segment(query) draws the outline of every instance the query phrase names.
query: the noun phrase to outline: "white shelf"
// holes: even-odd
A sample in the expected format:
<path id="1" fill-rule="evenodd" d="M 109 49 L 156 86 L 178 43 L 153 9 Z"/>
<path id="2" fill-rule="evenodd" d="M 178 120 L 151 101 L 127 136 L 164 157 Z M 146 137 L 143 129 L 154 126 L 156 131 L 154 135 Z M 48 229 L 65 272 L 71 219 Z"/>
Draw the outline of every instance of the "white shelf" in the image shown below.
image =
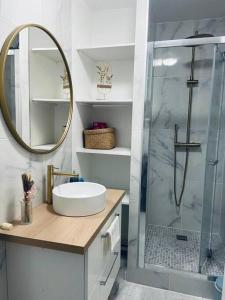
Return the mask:
<path id="1" fill-rule="evenodd" d="M 95 61 L 106 61 L 123 60 L 127 60 L 134 59 L 134 55 L 135 45 L 134 43 L 126 43 L 128 44 L 109 45 L 105 46 L 101 46 L 86 48 L 81 48 L 77 49 L 77 51 L 84 54 L 90 58 Z"/>
<path id="2" fill-rule="evenodd" d="M 136 1 L 134 0 L 122 0 L 124 1 L 118 0 L 106 0 L 102 1 L 96 0 L 95 1 L 91 0 L 87 0 L 85 1 L 92 9 L 97 10 L 108 9 L 106 10 L 113 9 L 129 8 L 130 7 L 135 8 L 136 6 Z"/>
<path id="3" fill-rule="evenodd" d="M 77 100 L 76 103 L 85 105 L 96 106 L 117 106 L 132 105 L 133 102 L 132 99 L 128 99 L 126 100 Z"/>
<path id="4" fill-rule="evenodd" d="M 129 193 L 127 192 L 124 196 L 122 200 L 122 204 L 125 205 L 129 205 L 129 201 L 130 197 Z"/>
<path id="5" fill-rule="evenodd" d="M 63 62 L 63 60 L 60 52 L 57 47 L 53 47 L 51 48 L 33 48 L 31 49 L 33 53 L 35 53 L 43 55 L 57 62 Z"/>
<path id="6" fill-rule="evenodd" d="M 110 150 L 106 150 L 92 149 L 80 148 L 76 149 L 76 152 L 79 153 L 94 154 L 107 155 L 124 156 L 129 157 L 131 156 L 131 152 L 129 148 L 121 147 L 117 147 Z"/>
<path id="7" fill-rule="evenodd" d="M 55 103 L 53 104 L 62 103 L 68 103 L 71 101 L 67 99 L 56 99 L 40 98 L 33 98 L 32 101 L 35 102 L 50 103 Z"/>
<path id="8" fill-rule="evenodd" d="M 56 146 L 56 144 L 47 144 L 43 145 L 40 145 L 32 146 L 32 149 L 39 150 L 50 150 Z"/>
<path id="9" fill-rule="evenodd" d="M 8 49 L 7 55 L 10 56 L 14 56 L 16 52 L 16 50 L 14 49 L 10 49 L 9 51 Z"/>

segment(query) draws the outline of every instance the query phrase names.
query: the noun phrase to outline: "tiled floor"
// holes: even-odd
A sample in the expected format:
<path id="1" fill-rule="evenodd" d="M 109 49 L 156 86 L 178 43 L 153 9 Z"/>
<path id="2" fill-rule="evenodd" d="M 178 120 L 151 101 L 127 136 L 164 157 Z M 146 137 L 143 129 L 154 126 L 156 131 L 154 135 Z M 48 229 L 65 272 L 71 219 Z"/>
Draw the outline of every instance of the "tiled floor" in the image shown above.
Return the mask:
<path id="1" fill-rule="evenodd" d="M 147 229 L 145 248 L 145 255 L 144 259 L 146 268 L 151 265 L 157 265 L 162 266 L 173 269 L 193 272 L 197 273 L 199 271 L 198 269 L 200 252 L 200 233 L 171 228 L 152 225 L 149 225 Z M 202 269 L 202 273 L 209 275 L 223 275 L 223 268 L 225 260 L 224 248 L 219 247 L 218 250 L 213 251 L 213 258 L 205 263 L 204 267 Z M 175 235 L 183 235 L 187 236 L 187 241 L 177 239 Z"/>
<path id="2" fill-rule="evenodd" d="M 212 238 L 213 254 L 213 255 L 212 259 L 206 261 L 202 269 L 202 273 L 208 275 L 223 275 L 224 270 L 225 258 L 225 249 L 220 237 L 219 236 L 215 234 Z"/>
<path id="3" fill-rule="evenodd" d="M 119 274 L 117 280 L 119 284 L 119 289 L 116 294 L 117 295 L 111 295 L 109 299 L 110 300 L 127 300 L 131 299 L 136 300 L 207 300 L 202 298 L 173 292 L 150 287 L 133 283 L 129 282 L 124 279 L 124 269 L 121 269 Z"/>
<path id="4" fill-rule="evenodd" d="M 200 234 L 196 232 L 190 232 L 182 230 L 171 228 L 152 225 L 149 225 L 147 230 L 145 256 L 145 263 L 148 264 L 158 265 L 178 270 L 183 270 L 187 271 L 198 272 L 198 267 L 200 244 Z M 177 240 L 176 235 L 183 235 L 187 236 L 187 241 Z"/>

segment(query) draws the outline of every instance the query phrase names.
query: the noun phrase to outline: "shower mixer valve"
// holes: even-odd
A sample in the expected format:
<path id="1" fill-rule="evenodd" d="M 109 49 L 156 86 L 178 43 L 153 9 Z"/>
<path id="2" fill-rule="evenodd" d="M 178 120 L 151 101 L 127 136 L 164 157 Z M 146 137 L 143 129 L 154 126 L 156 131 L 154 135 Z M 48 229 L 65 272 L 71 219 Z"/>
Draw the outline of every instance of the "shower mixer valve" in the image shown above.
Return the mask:
<path id="1" fill-rule="evenodd" d="M 196 148 L 201 147 L 201 143 L 191 142 L 178 142 L 178 132 L 179 128 L 177 124 L 175 124 L 175 128 L 174 143 L 174 147 L 177 148 Z"/>
<path id="2" fill-rule="evenodd" d="M 191 80 L 187 80 L 187 87 L 194 87 L 198 86 L 199 81 L 197 80 L 189 79 Z"/>

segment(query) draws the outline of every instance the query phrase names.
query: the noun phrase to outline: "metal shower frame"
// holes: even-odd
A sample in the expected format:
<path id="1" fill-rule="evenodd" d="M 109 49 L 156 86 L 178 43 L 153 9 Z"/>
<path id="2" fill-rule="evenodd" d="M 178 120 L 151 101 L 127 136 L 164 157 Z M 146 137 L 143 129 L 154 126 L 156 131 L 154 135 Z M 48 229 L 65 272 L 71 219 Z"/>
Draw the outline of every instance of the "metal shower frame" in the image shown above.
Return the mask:
<path id="1" fill-rule="evenodd" d="M 171 279 L 182 282 L 183 292 L 189 293 L 188 287 L 185 292 L 185 286 L 195 284 L 199 281 L 199 292 L 195 293 L 202 296 L 208 289 L 213 290 L 213 284 L 206 275 L 195 273 L 190 273 L 183 271 L 172 270 L 156 266 L 152 266 L 151 270 L 144 268 L 144 257 L 139 255 L 139 248 L 140 234 L 139 230 L 140 224 L 140 203 L 143 183 L 147 180 L 142 165 L 142 175 L 139 183 L 140 189 L 140 194 L 136 204 L 132 202 L 130 204 L 130 216 L 134 216 L 138 218 L 139 222 L 132 222 L 132 219 L 129 223 L 128 252 L 128 280 L 142 284 L 158 287 L 165 282 L 169 281 L 171 286 L 171 290 L 176 290 L 173 286 Z M 225 36 L 213 37 L 186 39 L 168 40 L 162 41 L 148 42 L 148 51 L 146 59 L 147 60 L 146 79 L 148 79 L 148 86 L 152 86 L 152 71 L 154 50 L 161 48 L 194 46 L 207 45 L 215 45 L 225 44 Z M 146 93 L 143 105 L 144 117 L 144 122 L 146 130 L 150 130 L 150 122 L 149 115 L 150 107 L 149 103 L 152 98 L 152 89 L 148 89 L 146 85 Z M 148 153 L 149 145 L 148 137 L 143 137 L 142 153 L 140 156 L 143 162 L 144 153 Z M 137 237 L 134 239 L 134 232 Z M 133 236 L 132 240 L 130 236 Z"/>

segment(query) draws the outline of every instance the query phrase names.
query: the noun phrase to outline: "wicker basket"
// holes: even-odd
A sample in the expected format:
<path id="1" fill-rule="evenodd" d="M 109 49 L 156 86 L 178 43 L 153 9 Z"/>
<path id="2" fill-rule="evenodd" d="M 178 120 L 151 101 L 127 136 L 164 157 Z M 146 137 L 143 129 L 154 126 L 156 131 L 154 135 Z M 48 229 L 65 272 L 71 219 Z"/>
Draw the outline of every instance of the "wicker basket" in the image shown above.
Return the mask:
<path id="1" fill-rule="evenodd" d="M 116 145 L 115 133 L 115 129 L 113 128 L 105 128 L 105 129 L 85 130 L 84 131 L 84 147 L 90 149 L 97 149 L 108 150 L 114 148 Z"/>

